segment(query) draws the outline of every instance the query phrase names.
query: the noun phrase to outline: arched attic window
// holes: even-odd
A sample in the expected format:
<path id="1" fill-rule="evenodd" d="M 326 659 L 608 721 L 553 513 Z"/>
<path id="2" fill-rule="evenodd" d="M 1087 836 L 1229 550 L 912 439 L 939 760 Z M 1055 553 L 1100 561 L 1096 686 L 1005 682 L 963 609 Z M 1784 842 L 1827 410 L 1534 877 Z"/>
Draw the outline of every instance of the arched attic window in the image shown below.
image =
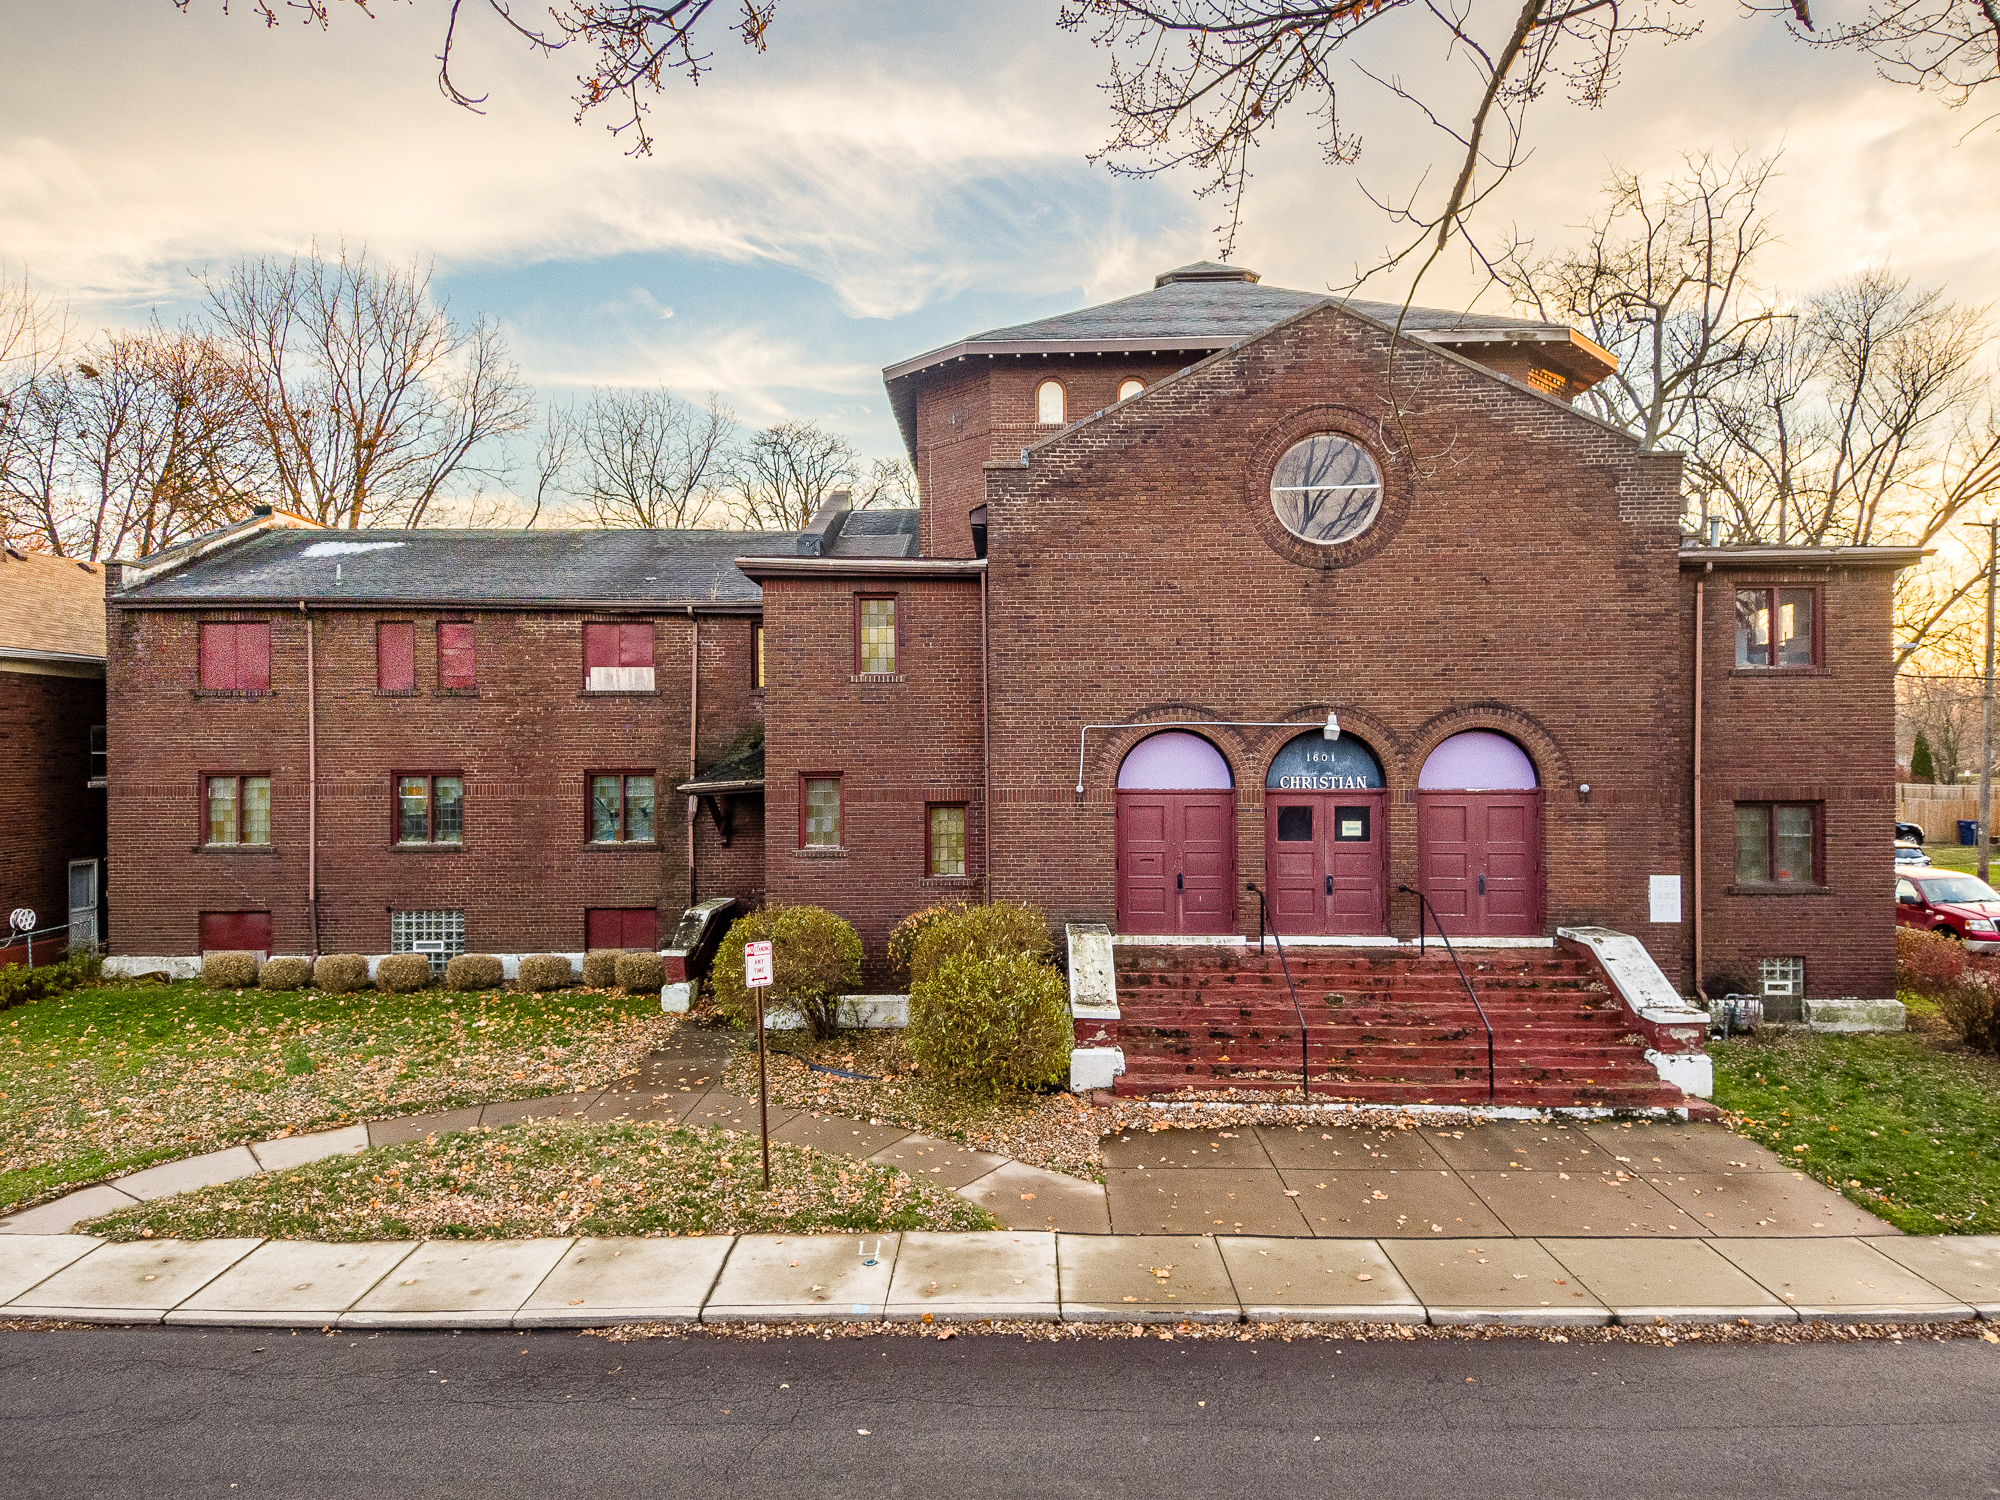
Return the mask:
<path id="1" fill-rule="evenodd" d="M 1036 390 L 1036 402 L 1037 422 L 1042 425 L 1063 425 L 1066 420 L 1066 393 L 1061 381 L 1050 379 L 1040 383 Z"/>
<path id="2" fill-rule="evenodd" d="M 1129 377 L 1119 383 L 1117 394 L 1118 400 L 1122 402 L 1136 396 L 1145 389 L 1145 382 L 1135 377 Z"/>

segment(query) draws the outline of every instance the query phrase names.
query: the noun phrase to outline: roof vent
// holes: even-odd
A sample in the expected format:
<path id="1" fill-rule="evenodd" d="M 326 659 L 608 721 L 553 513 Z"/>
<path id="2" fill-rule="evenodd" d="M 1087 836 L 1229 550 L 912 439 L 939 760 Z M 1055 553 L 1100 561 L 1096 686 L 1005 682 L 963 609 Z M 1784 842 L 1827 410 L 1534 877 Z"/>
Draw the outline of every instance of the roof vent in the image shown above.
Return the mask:
<path id="1" fill-rule="evenodd" d="M 1259 273 L 1240 267 L 1214 262 L 1197 262 L 1159 274 L 1155 280 L 1156 288 L 1173 283 L 1190 282 L 1239 282 L 1255 284 L 1261 280 Z"/>
<path id="2" fill-rule="evenodd" d="M 256 517 L 270 516 L 273 512 L 273 507 L 268 504 L 259 504 L 251 506 L 251 516 Z"/>

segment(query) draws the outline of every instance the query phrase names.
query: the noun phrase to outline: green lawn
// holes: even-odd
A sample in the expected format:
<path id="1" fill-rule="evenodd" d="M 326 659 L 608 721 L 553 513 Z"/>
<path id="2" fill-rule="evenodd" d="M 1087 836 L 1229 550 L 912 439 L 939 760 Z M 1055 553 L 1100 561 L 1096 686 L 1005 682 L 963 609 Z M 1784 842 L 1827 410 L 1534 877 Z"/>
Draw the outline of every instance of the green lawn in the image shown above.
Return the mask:
<path id="1" fill-rule="evenodd" d="M 1772 1148 L 1813 1176 L 1909 1233 L 2000 1233 L 2000 1060 L 1942 1050 L 1917 1034 L 1899 1033 L 1846 1036 L 1775 1030 L 1757 1038 L 1710 1043 L 1716 1074 L 1715 1100 L 1742 1133 Z"/>
<path id="2" fill-rule="evenodd" d="M 981 1230 L 1001 1227 L 991 1214 L 953 1193 L 890 1168 L 776 1142 L 771 1148 L 772 1188 L 764 1191 L 757 1137 L 661 1123 L 541 1121 L 456 1133 L 322 1161 L 155 1201 L 100 1218 L 84 1228 L 112 1238 L 258 1236 L 340 1242 L 419 1238 L 522 1238 L 567 1234 L 608 1236 L 902 1230 Z"/>
<path id="3" fill-rule="evenodd" d="M 633 1070 L 677 1025 L 651 994 L 581 991 L 549 995 L 504 992 L 477 995 L 211 991 L 195 984 L 107 984 L 0 1011 L 0 1213 L 46 1199 L 70 1187 L 134 1167 L 279 1135 L 500 1099 L 542 1096 L 606 1085 Z"/>

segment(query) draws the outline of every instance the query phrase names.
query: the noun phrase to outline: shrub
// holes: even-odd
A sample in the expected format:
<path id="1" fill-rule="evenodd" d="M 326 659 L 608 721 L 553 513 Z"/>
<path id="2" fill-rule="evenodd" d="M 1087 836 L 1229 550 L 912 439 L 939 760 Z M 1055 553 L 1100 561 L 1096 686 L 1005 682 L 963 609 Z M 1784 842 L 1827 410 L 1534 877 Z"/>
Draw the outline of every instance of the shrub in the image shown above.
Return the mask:
<path id="1" fill-rule="evenodd" d="M 1935 993 L 1938 1011 L 1947 1023 L 1966 1045 L 1980 1051 L 2000 1052 L 2000 994 L 1983 977 L 1974 974 Z"/>
<path id="2" fill-rule="evenodd" d="M 1052 956 L 1052 940 L 1045 915 L 1035 908 L 1022 903 L 997 902 L 981 905 L 964 905 L 948 910 L 924 924 L 912 944 L 907 968 L 913 988 L 951 958 L 995 958 L 1018 955 L 1040 963 Z"/>
<path id="3" fill-rule="evenodd" d="M 617 962 L 624 950 L 594 950 L 586 953 L 581 966 L 582 985 L 594 989 L 608 989 L 617 984 Z"/>
<path id="4" fill-rule="evenodd" d="M 523 990 L 543 992 L 572 987 L 576 978 L 573 966 L 567 956 L 542 954 L 523 957 L 518 966 L 518 985 Z"/>
<path id="5" fill-rule="evenodd" d="M 504 970 L 502 962 L 497 956 L 484 954 L 461 954 L 449 960 L 445 969 L 444 986 L 447 990 L 462 992 L 495 989 L 504 981 Z"/>
<path id="6" fill-rule="evenodd" d="M 427 955 L 416 953 L 390 954 L 380 960 L 375 971 L 376 988 L 388 993 L 403 994 L 423 989 L 430 985 L 432 978 L 431 964 Z"/>
<path id="7" fill-rule="evenodd" d="M 1898 926 L 1897 931 L 1897 988 L 1932 998 L 1942 998 L 1945 992 L 1959 986 L 1965 978 L 1965 955 L 1963 945 L 1951 937 L 1909 926 Z"/>
<path id="8" fill-rule="evenodd" d="M 367 960 L 362 956 L 357 954 L 322 955 L 313 965 L 313 986 L 326 993 L 345 994 L 361 988 L 368 980 Z"/>
<path id="9" fill-rule="evenodd" d="M 1062 973 L 1023 953 L 989 957 L 955 956 L 945 959 L 912 987 L 906 1041 L 927 1076 L 984 1091 L 1042 1088 L 1062 1080 L 1074 1037 Z"/>
<path id="10" fill-rule="evenodd" d="M 0 967 L 0 1009 L 45 999 L 96 981 L 101 974 L 102 958 L 94 953 L 77 952 L 53 964 L 43 964 L 31 969 L 24 965 L 12 964 Z"/>
<path id="11" fill-rule="evenodd" d="M 617 984 L 629 991 L 636 992 L 661 989 L 665 984 L 664 963 L 660 956 L 653 952 L 627 952 L 617 958 L 615 969 Z"/>
<path id="12" fill-rule="evenodd" d="M 791 1005 L 800 1012 L 813 1039 L 823 1039 L 837 1034 L 840 998 L 858 986 L 863 952 L 861 941 L 853 926 L 830 911 L 813 906 L 762 909 L 737 920 L 728 931 L 711 967 L 710 981 L 718 1008 L 733 1022 L 750 1025 L 755 1015 L 755 1000 L 744 984 L 744 947 L 747 942 L 766 940 L 773 942 L 773 984 L 765 993 L 766 1005 Z"/>
<path id="13" fill-rule="evenodd" d="M 887 959 L 893 977 L 906 988 L 910 982 L 910 968 L 914 945 L 936 923 L 969 909 L 969 903 L 960 901 L 934 905 L 909 914 L 892 929 L 888 942 Z"/>
<path id="14" fill-rule="evenodd" d="M 255 952 L 228 951 L 207 953 L 202 958 L 201 979 L 209 988 L 224 989 L 239 989 L 253 987 L 257 984 L 259 961 Z"/>
<path id="15" fill-rule="evenodd" d="M 258 970 L 257 981 L 259 987 L 266 990 L 293 991 L 304 989 L 310 985 L 313 974 L 312 960 L 301 957 L 276 957 L 266 961 Z"/>

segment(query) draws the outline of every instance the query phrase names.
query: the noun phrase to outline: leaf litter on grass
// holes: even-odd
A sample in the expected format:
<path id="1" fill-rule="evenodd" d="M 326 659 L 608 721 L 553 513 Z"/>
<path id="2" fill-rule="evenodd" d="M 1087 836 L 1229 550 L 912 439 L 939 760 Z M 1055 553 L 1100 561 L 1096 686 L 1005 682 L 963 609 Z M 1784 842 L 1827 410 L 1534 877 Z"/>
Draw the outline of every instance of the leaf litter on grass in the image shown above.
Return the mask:
<path id="1" fill-rule="evenodd" d="M 643 1236 L 839 1231 L 976 1230 L 1000 1227 L 992 1216 L 963 1198 L 897 1170 L 780 1142 L 771 1146 L 772 1189 L 763 1189 L 759 1139 L 736 1132 L 647 1121 L 593 1123 L 544 1120 L 433 1136 L 164 1198 L 92 1220 L 83 1230 L 117 1240 L 246 1236 L 337 1241 L 424 1238 L 508 1239 L 566 1235 Z"/>
<path id="2" fill-rule="evenodd" d="M 212 991 L 196 986 L 128 983 L 98 987 L 15 1008 L 0 1016 L 0 1212 L 11 1211 L 120 1170 L 276 1136 L 499 1100 L 530 1098 L 604 1087 L 631 1073 L 672 1035 L 681 1018 L 661 1013 L 653 997 L 613 992 L 418 994 Z"/>

